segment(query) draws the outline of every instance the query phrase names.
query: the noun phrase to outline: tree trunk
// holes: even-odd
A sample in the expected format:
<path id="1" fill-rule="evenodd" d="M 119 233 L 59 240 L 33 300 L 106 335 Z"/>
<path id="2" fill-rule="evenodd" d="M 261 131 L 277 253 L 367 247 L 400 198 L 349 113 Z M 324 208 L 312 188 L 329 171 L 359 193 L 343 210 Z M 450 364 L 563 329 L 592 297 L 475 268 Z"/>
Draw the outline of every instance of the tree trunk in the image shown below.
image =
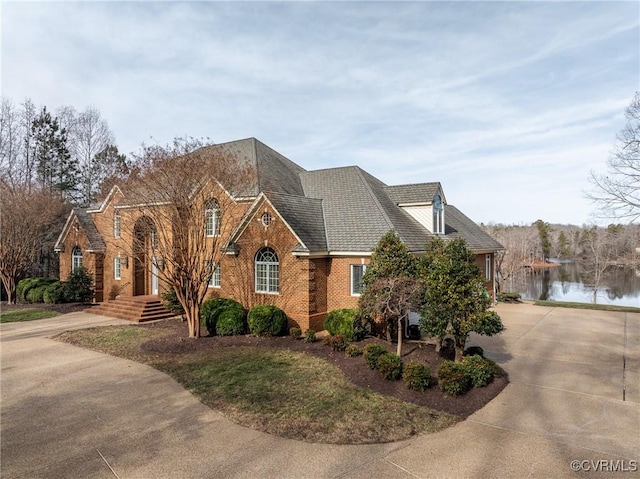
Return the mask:
<path id="1" fill-rule="evenodd" d="M 6 278 L 3 274 L 2 280 L 7 296 L 7 304 L 16 304 L 16 284 L 15 277 L 11 276 Z"/>
<path id="2" fill-rule="evenodd" d="M 462 361 L 466 342 L 466 338 L 455 338 L 454 342 L 455 346 L 455 357 L 454 362 L 459 363 Z"/>
<path id="3" fill-rule="evenodd" d="M 402 319 L 400 316 L 398 319 L 398 324 L 397 345 L 397 355 L 401 357 L 402 341 Z"/>
<path id="4" fill-rule="evenodd" d="M 189 308 L 185 309 L 185 314 L 186 314 L 190 338 L 200 338 L 200 330 L 199 305 L 194 304 L 189 306 Z"/>

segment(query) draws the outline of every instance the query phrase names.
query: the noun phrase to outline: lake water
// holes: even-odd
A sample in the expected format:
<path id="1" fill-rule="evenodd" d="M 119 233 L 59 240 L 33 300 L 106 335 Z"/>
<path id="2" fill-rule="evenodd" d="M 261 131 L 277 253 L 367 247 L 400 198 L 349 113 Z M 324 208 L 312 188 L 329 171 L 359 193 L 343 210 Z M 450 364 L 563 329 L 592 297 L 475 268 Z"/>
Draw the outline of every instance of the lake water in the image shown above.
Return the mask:
<path id="1" fill-rule="evenodd" d="M 579 264 L 571 263 L 551 268 L 528 272 L 523 271 L 519 276 L 514 278 L 505 285 L 504 291 L 518 292 L 525 299 L 533 300 L 535 299 L 587 303 L 594 303 L 594 288 L 584 283 L 587 282 Z M 640 307 L 640 270 L 625 268 L 612 267 L 607 270 L 596 292 L 595 301 L 599 304 L 608 304 L 624 306 Z"/>

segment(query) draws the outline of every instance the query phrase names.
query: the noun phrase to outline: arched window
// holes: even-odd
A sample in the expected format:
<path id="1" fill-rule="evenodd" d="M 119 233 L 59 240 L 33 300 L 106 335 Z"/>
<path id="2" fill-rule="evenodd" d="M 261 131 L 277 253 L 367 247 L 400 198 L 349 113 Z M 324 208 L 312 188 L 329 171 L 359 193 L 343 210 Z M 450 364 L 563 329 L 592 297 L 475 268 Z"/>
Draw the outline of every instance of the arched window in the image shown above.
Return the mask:
<path id="1" fill-rule="evenodd" d="M 205 233 L 207 237 L 212 237 L 220 235 L 220 210 L 218 202 L 214 199 L 207 203 L 205 210 Z"/>
<path id="2" fill-rule="evenodd" d="M 72 251 L 72 272 L 74 272 L 82 268 L 82 252 L 80 247 L 79 246 L 75 246 Z"/>
<path id="3" fill-rule="evenodd" d="M 433 200 L 432 209 L 433 207 L 433 234 L 445 234 L 444 209 L 443 204 L 440 195 L 436 195 Z"/>
<path id="4" fill-rule="evenodd" d="M 277 255 L 273 249 L 266 247 L 258 251 L 255 257 L 255 292 L 275 294 L 279 292 L 279 263 Z"/>

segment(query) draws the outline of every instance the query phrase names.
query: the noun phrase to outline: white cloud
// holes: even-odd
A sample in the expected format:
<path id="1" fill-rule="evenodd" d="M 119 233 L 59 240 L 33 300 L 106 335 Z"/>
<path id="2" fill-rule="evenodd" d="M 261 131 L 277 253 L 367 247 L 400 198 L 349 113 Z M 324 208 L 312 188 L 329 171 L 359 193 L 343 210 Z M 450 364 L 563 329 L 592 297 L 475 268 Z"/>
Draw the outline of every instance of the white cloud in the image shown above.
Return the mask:
<path id="1" fill-rule="evenodd" d="M 623 121 L 622 113 L 639 84 L 638 17 L 640 6 L 631 2 L 493 2 L 233 3 L 219 2 L 7 3 L 2 3 L 2 92 L 17 102 L 27 97 L 47 107 L 95 105 L 108 120 L 123 151 L 130 152 L 152 137 L 163 143 L 178 135 L 207 136 L 218 142 L 255 136 L 308 169 L 358 163 L 388 183 L 442 180 L 448 199 L 475 219 L 514 222 L 553 215 L 557 221 L 581 222 L 591 208 L 582 197 L 589 170 L 604 162 Z"/>

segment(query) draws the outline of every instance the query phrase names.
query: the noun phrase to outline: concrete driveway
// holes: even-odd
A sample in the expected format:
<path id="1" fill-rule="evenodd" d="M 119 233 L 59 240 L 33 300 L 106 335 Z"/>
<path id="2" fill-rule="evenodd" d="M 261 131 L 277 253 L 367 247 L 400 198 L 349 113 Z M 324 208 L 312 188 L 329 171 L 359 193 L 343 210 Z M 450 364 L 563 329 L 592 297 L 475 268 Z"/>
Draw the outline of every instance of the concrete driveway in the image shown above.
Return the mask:
<path id="1" fill-rule="evenodd" d="M 0 325 L 1 373 L 1 478 L 396 478 L 587 477 L 640 477 L 640 438 L 640 314 L 617 313 L 538 307 L 525 304 L 497 306 L 507 329 L 497 338 L 472 338 L 471 343 L 480 345 L 509 372 L 511 383 L 496 399 L 465 421 L 442 432 L 396 443 L 367 446 L 344 446 L 313 444 L 283 439 L 238 426 L 203 405 L 170 378 L 146 366 L 77 348 L 48 338 L 67 329 L 127 322 L 81 313 L 31 322 Z"/>

